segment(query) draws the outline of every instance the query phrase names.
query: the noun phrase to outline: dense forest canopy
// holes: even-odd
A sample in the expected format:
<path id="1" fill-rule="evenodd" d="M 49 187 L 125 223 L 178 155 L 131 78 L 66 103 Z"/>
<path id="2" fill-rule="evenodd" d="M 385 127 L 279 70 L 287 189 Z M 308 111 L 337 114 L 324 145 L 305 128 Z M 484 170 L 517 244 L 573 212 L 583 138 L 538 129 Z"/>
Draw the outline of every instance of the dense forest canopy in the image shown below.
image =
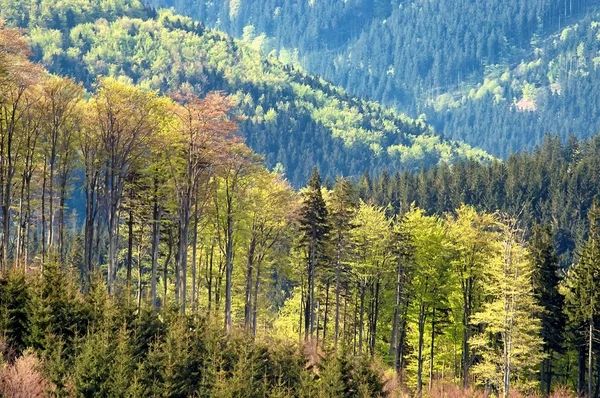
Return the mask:
<path id="1" fill-rule="evenodd" d="M 471 157 L 482 159 L 490 158 L 486 153 L 458 142 L 449 141 L 435 135 L 432 129 L 421 120 L 414 120 L 372 102 L 360 100 L 321 79 L 261 54 L 263 37 L 247 30 L 244 40 L 235 41 L 220 32 L 206 29 L 202 24 L 164 10 L 157 11 L 143 6 L 138 1 L 94 2 L 65 1 L 58 8 L 50 1 L 5 1 L 0 7 L 0 16 L 13 25 L 28 28 L 34 57 L 54 73 L 69 76 L 91 88 L 98 75 L 118 77 L 149 89 L 157 89 L 164 93 L 181 90 L 203 94 L 215 90 L 223 90 L 236 98 L 238 114 L 243 117 L 239 126 L 249 146 L 264 156 L 269 169 L 282 164 L 290 181 L 299 188 L 306 180 L 314 163 L 326 176 L 361 175 L 365 170 L 408 169 Z"/>
<path id="2" fill-rule="evenodd" d="M 347 397 L 537 397 L 597 397 L 600 393 L 600 347 L 598 343 L 600 264 L 600 136 L 585 140 L 547 136 L 538 148 L 499 160 L 469 146 L 437 137 L 422 119 L 412 120 L 372 102 L 361 101 L 327 82 L 272 57 L 261 57 L 264 37 L 247 28 L 239 41 L 189 18 L 126 1 L 0 1 L 8 26 L 0 25 L 0 396 Z M 356 12 L 367 23 L 389 11 L 376 1 L 371 18 Z M 270 145 L 283 136 L 288 144 L 275 155 Z M 559 61 L 561 50 L 539 54 Z M 515 30 L 512 39 L 534 33 Z M 569 29 L 559 40 L 567 42 L 571 34 Z"/>
<path id="3" fill-rule="evenodd" d="M 580 138 L 589 138 L 600 130 L 600 118 L 597 111 L 597 56 L 598 2 L 593 0 L 485 0 L 471 1 L 453 0 L 435 1 L 359 0 L 343 1 L 244 0 L 213 2 L 202 0 L 152 0 L 152 5 L 170 7 L 240 37 L 248 26 L 267 35 L 270 45 L 283 61 L 301 64 L 308 70 L 346 88 L 350 93 L 379 101 L 415 116 L 425 113 L 435 128 L 446 136 L 484 149 L 495 156 L 505 158 L 511 153 L 541 145 L 545 133 L 560 135 L 565 140 L 571 133 Z"/>

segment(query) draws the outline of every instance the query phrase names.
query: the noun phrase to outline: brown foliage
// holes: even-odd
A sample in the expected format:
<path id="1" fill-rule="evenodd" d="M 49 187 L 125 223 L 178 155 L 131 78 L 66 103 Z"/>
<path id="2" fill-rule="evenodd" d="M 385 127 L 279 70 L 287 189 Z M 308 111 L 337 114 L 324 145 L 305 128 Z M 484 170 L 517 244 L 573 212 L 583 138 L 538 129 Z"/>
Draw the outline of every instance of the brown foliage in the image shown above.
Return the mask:
<path id="1" fill-rule="evenodd" d="M 37 356 L 31 353 L 27 353 L 16 359 L 12 365 L 6 364 L 0 371 L 0 395 L 8 397 L 19 398 L 28 398 L 47 397 L 52 389 L 51 385 L 40 372 L 40 362 Z"/>

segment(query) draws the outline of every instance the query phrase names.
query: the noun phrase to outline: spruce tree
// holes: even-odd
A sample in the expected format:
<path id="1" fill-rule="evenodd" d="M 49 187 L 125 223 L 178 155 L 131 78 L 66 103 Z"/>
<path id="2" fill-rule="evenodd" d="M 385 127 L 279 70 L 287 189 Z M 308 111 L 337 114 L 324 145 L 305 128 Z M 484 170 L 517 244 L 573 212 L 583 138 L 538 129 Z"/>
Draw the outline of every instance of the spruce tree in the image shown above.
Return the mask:
<path id="1" fill-rule="evenodd" d="M 560 282 L 559 269 L 559 260 L 555 253 L 552 233 L 549 226 L 535 225 L 533 231 L 533 235 L 530 249 L 533 268 L 534 294 L 541 309 L 539 316 L 541 321 L 541 336 L 543 340 L 543 350 L 546 356 L 542 363 L 541 378 L 542 385 L 546 393 L 550 393 L 552 378 L 552 354 L 562 352 L 565 323 L 565 316 L 563 311 L 564 297 L 558 292 L 558 286 Z"/>
<path id="2" fill-rule="evenodd" d="M 303 237 L 302 241 L 307 251 L 307 294 L 306 296 L 304 325 L 305 331 L 305 340 L 314 333 L 315 327 L 315 291 L 316 269 L 319 264 L 325 259 L 325 248 L 330 229 L 328 221 L 328 211 L 321 190 L 321 179 L 319 173 L 315 165 L 312 173 L 305 190 L 302 194 L 303 199 L 300 220 Z"/>
<path id="3" fill-rule="evenodd" d="M 588 238 L 584 244 L 576 264 L 572 266 L 567 275 L 566 286 L 566 312 L 570 320 L 575 326 L 578 333 L 580 347 L 587 346 L 588 396 L 592 396 L 593 352 L 593 346 L 595 327 L 595 321 L 600 313 L 600 292 L 597 288 L 600 284 L 600 206 L 596 197 L 588 213 L 589 225 Z M 578 392 L 582 394 L 585 369 L 586 364 L 581 361 L 582 354 L 580 351 Z"/>

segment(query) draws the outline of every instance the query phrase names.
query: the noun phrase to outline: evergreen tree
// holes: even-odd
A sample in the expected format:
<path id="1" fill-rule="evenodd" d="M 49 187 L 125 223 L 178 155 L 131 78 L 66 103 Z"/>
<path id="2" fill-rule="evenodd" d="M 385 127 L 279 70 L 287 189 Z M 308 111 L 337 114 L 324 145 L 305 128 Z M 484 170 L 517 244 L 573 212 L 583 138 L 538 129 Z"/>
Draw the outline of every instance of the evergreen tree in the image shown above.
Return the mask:
<path id="1" fill-rule="evenodd" d="M 598 287 L 600 283 L 600 206 L 596 197 L 592 206 L 588 213 L 589 228 L 588 237 L 583 246 L 577 263 L 573 265 L 567 274 L 566 281 L 566 311 L 570 321 L 574 323 L 578 336 L 578 342 L 581 347 L 587 346 L 587 357 L 588 383 L 587 388 L 588 396 L 592 396 L 593 380 L 593 349 L 595 330 L 595 322 L 600 314 L 600 291 Z M 586 364 L 579 360 L 579 393 L 583 393 L 583 382 Z"/>
<path id="2" fill-rule="evenodd" d="M 558 292 L 558 287 L 561 280 L 559 273 L 559 262 L 554 249 L 553 235 L 549 226 L 535 225 L 530 247 L 531 259 L 534 270 L 533 276 L 534 292 L 538 305 L 541 309 L 539 316 L 541 323 L 541 336 L 544 342 L 543 349 L 545 357 L 542 363 L 541 376 L 542 385 L 546 393 L 550 394 L 553 374 L 553 355 L 562 352 L 564 347 L 564 332 L 566 319 L 563 308 L 565 298 Z"/>
<path id="3" fill-rule="evenodd" d="M 315 165 L 306 189 L 302 194 L 303 201 L 300 218 L 301 229 L 303 233 L 303 243 L 306 250 L 307 260 L 307 285 L 304 315 L 304 322 L 305 340 L 313 336 L 315 329 L 315 292 L 316 270 L 317 266 L 326 262 L 326 247 L 330 230 L 328 210 L 321 191 L 321 177 Z"/>

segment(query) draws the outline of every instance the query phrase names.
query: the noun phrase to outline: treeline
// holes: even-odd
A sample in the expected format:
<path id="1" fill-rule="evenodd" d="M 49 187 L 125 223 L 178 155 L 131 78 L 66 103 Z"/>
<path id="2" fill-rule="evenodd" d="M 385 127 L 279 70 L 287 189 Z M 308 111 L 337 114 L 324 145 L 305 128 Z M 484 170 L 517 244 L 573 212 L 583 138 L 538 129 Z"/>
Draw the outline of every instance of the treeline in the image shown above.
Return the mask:
<path id="1" fill-rule="evenodd" d="M 386 172 L 374 177 L 368 173 L 356 181 L 361 197 L 366 201 L 370 200 L 381 206 L 388 206 L 388 214 L 401 214 L 408 210 L 408 204 L 414 203 L 430 213 L 441 215 L 458 207 L 464 203 L 474 206 L 481 211 L 491 212 L 500 211 L 519 216 L 523 226 L 530 232 L 536 223 L 550 226 L 553 230 L 555 243 L 563 269 L 570 266 L 577 244 L 585 239 L 587 228 L 586 215 L 600 189 L 600 162 L 600 138 L 594 137 L 588 141 L 579 141 L 572 135 L 565 144 L 558 138 L 547 135 L 542 145 L 532 151 L 513 154 L 504 162 L 497 161 L 486 164 L 470 161 L 424 169 L 417 173 L 404 172 L 391 174 Z"/>
<path id="2" fill-rule="evenodd" d="M 359 175 L 365 170 L 381 171 L 385 168 L 417 170 L 421 165 L 472 157 L 480 159 L 490 158 L 485 153 L 458 142 L 447 141 L 438 136 L 421 120 L 414 120 L 374 103 L 358 99 L 325 81 L 263 54 L 264 37 L 247 30 L 243 40 L 234 40 L 219 31 L 205 29 L 202 24 L 165 10 L 153 10 L 135 1 L 83 3 L 76 1 L 63 2 L 59 8 L 50 0 L 0 3 L 0 15 L 9 25 L 27 28 L 34 60 L 45 65 L 51 73 L 69 76 L 91 90 L 99 75 L 125 79 L 147 89 L 159 90 L 165 94 L 182 90 L 202 95 L 215 90 L 225 91 L 235 97 L 237 114 L 245 116 L 238 124 L 250 148 L 265 156 L 267 166 L 272 169 L 280 162 L 288 170 L 287 177 L 295 187 L 301 187 L 306 181 L 315 163 L 324 175 Z"/>

